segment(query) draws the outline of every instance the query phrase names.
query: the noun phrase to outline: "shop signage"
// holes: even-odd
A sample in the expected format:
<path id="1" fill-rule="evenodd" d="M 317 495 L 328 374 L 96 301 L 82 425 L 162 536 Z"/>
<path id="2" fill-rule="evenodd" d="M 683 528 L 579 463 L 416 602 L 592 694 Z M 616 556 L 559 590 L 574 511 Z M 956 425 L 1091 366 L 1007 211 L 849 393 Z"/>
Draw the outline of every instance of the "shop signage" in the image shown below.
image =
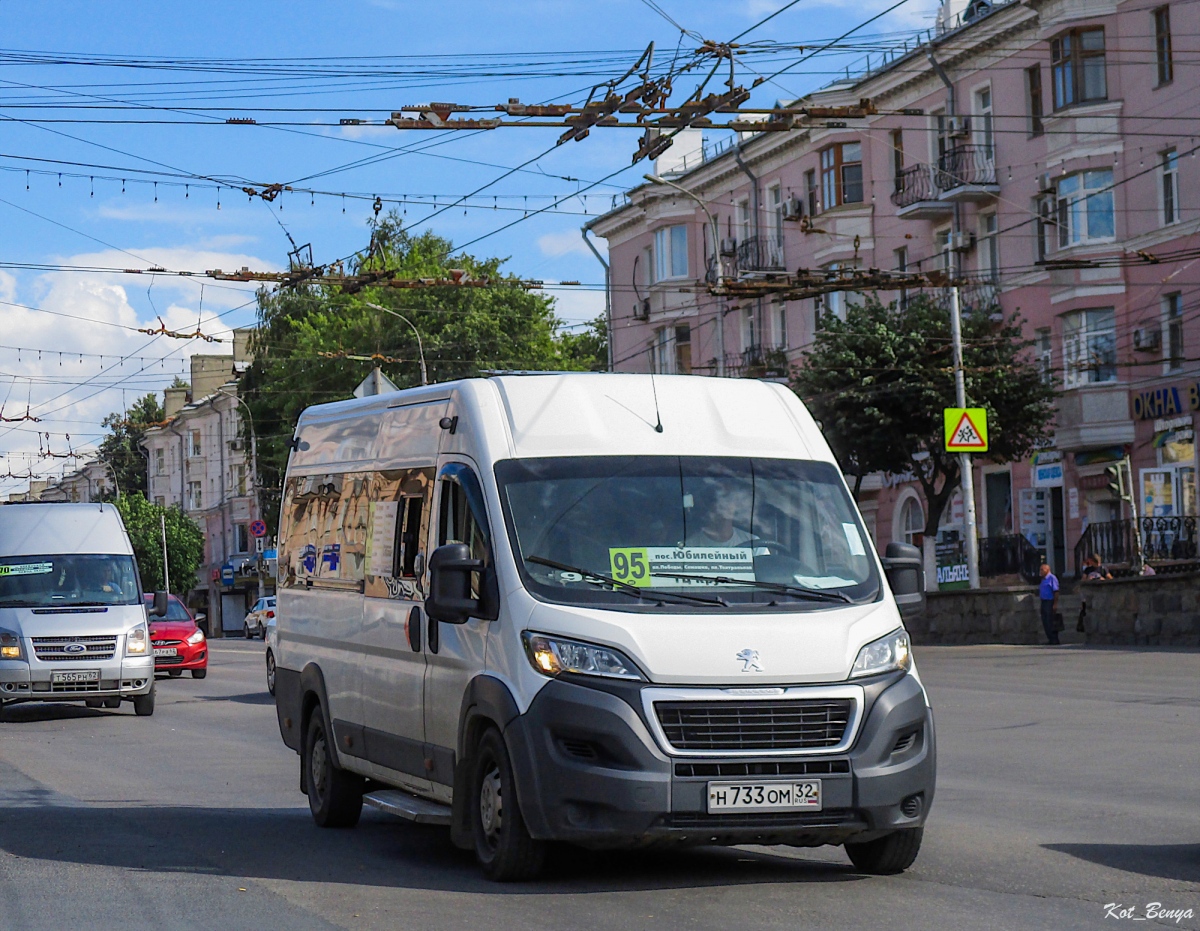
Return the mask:
<path id="1" fill-rule="evenodd" d="M 1031 482 L 1034 487 L 1054 487 L 1061 486 L 1063 482 L 1063 464 L 1061 451 L 1055 450 L 1040 450 L 1031 457 Z"/>
<path id="2" fill-rule="evenodd" d="M 1144 420 L 1173 416 L 1200 410 L 1200 381 L 1187 384 L 1138 391 L 1131 394 L 1131 398 L 1134 418 Z"/>

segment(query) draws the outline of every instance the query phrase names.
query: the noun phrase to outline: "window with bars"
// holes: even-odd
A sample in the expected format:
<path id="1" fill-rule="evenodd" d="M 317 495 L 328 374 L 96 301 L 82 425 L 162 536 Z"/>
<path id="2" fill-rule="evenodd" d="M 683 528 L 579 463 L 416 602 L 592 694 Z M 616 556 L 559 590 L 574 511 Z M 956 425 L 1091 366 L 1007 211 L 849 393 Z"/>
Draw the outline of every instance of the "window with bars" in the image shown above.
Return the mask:
<path id="1" fill-rule="evenodd" d="M 1105 60 L 1105 36 L 1103 27 L 1072 29 L 1051 41 L 1054 110 L 1058 110 L 1073 105 L 1107 99 Z"/>
<path id="2" fill-rule="evenodd" d="M 1153 10 L 1153 15 L 1155 35 L 1155 46 L 1158 86 L 1169 84 L 1173 79 L 1173 62 L 1169 12 L 1169 7 L 1163 6 Z"/>
<path id="3" fill-rule="evenodd" d="M 821 188 L 822 198 L 825 209 L 844 204 L 863 202 L 863 180 L 862 149 L 860 143 L 838 143 L 821 151 Z"/>
<path id="4" fill-rule="evenodd" d="M 1063 380 L 1065 388 L 1075 388 L 1083 385 L 1112 382 L 1116 381 L 1115 311 L 1113 307 L 1075 312 L 1063 316 Z"/>

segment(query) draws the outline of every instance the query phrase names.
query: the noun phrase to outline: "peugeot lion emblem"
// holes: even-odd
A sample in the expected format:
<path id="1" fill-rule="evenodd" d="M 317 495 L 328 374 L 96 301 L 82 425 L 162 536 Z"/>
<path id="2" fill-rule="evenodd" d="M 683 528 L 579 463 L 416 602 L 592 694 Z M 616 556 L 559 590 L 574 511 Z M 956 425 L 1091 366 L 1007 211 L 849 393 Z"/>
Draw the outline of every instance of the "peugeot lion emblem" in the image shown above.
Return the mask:
<path id="1" fill-rule="evenodd" d="M 735 658 L 743 663 L 742 672 L 763 672 L 763 669 L 759 662 L 759 655 L 758 651 L 749 648 L 741 650 Z"/>
<path id="2" fill-rule="evenodd" d="M 85 644 L 76 642 L 65 645 L 63 648 L 63 653 L 77 654 L 85 652 L 87 648 Z"/>

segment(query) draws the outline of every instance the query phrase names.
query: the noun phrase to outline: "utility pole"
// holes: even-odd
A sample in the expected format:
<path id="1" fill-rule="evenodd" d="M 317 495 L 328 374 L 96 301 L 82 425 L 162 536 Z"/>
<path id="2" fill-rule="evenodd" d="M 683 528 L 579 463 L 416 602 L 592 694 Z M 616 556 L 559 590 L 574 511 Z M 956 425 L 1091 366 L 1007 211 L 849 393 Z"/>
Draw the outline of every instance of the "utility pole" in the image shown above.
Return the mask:
<path id="1" fill-rule="evenodd" d="M 643 177 L 653 184 L 669 187 L 687 196 L 699 205 L 709 222 L 712 238 L 713 257 L 714 263 L 719 263 L 719 228 L 716 220 L 703 200 L 693 192 L 678 184 L 654 174 L 646 173 Z M 718 342 L 717 375 L 722 378 L 725 374 L 724 307 L 719 307 L 717 313 L 717 338 Z"/>

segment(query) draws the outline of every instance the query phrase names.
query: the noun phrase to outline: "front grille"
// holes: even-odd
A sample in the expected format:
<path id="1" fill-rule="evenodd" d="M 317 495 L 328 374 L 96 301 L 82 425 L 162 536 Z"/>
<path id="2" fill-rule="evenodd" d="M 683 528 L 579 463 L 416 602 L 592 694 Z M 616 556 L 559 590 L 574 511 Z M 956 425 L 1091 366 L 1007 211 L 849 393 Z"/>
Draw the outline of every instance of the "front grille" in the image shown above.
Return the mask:
<path id="1" fill-rule="evenodd" d="M 80 682 L 70 683 L 51 683 L 50 690 L 53 693 L 76 693 L 95 692 L 114 687 L 112 683 L 103 683 L 98 681 L 84 683 Z"/>
<path id="2" fill-rule="evenodd" d="M 178 639 L 152 640 L 152 647 L 165 647 L 181 645 L 183 641 Z"/>
<path id="3" fill-rule="evenodd" d="M 116 635 L 102 635 L 98 636 L 53 636 L 32 638 L 34 652 L 39 660 L 49 662 L 72 661 L 91 661 L 112 659 L 115 654 L 118 639 Z M 66 652 L 64 647 L 76 643 L 84 645 L 86 650 L 79 652 Z"/>
<path id="4" fill-rule="evenodd" d="M 829 775 L 848 774 L 850 770 L 849 760 L 813 760 L 808 761 L 741 762 L 717 763 L 675 763 L 675 776 L 682 777 L 720 777 Z"/>
<path id="5" fill-rule="evenodd" d="M 185 661 L 183 657 L 179 656 L 160 656 L 155 658 L 155 666 L 163 666 L 181 664 Z"/>
<path id="6" fill-rule="evenodd" d="M 736 751 L 791 750 L 835 747 L 841 742 L 850 718 L 853 702 L 849 699 L 813 699 L 802 699 L 742 701 L 697 701 L 655 702 L 654 708 L 668 742 L 677 750 L 702 751 Z"/>
<path id="7" fill-rule="evenodd" d="M 664 827 L 710 831 L 728 829 L 761 828 L 765 830 L 789 827 L 834 827 L 858 820 L 854 809 L 828 809 L 820 812 L 764 812 L 709 814 L 702 812 L 675 812 L 662 816 L 659 820 Z"/>

